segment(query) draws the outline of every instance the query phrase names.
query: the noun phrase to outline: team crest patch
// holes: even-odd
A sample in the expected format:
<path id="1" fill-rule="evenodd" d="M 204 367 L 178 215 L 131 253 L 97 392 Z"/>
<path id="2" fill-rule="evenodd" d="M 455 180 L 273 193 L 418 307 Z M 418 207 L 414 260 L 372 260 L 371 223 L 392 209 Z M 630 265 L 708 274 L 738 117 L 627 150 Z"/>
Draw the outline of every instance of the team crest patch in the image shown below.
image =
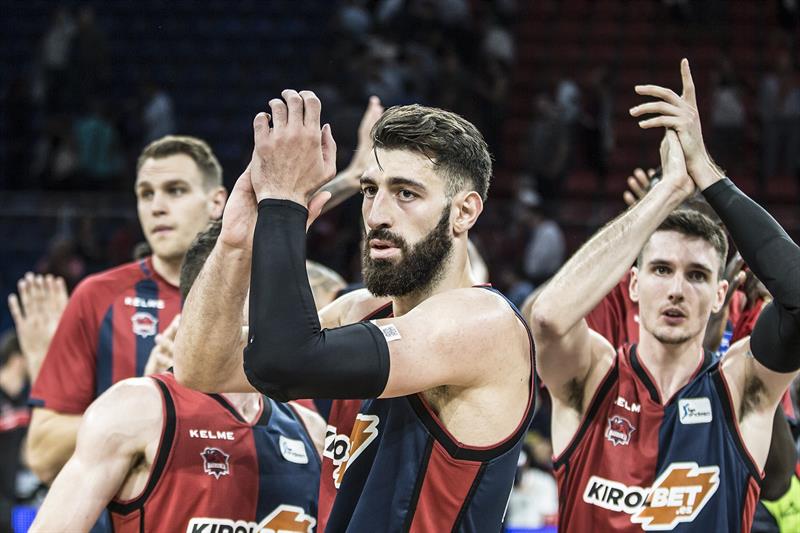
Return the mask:
<path id="1" fill-rule="evenodd" d="M 628 420 L 620 416 L 616 415 L 608 418 L 608 425 L 605 434 L 605 438 L 612 443 L 615 447 L 619 445 L 628 445 L 630 442 L 632 434 L 636 429 Z"/>
<path id="2" fill-rule="evenodd" d="M 158 319 L 148 312 L 141 311 L 134 314 L 131 319 L 132 323 L 132 329 L 133 333 L 144 338 L 157 335 L 158 329 L 157 331 Z"/>
<path id="3" fill-rule="evenodd" d="M 204 472 L 215 477 L 217 479 L 224 475 L 229 475 L 230 471 L 229 466 L 229 455 L 220 449 L 215 447 L 206 447 L 201 453 L 204 463 Z"/>

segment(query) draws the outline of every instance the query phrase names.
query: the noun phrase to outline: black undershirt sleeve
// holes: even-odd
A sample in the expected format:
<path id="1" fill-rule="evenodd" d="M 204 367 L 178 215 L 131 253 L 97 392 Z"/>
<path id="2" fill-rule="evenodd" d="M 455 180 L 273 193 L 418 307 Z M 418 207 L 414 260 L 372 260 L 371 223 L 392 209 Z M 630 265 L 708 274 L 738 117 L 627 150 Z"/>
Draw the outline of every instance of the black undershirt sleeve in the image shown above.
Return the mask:
<path id="1" fill-rule="evenodd" d="M 259 202 L 253 247 L 249 310 L 250 326 L 248 344 L 244 351 L 244 369 L 250 383 L 258 390 L 280 402 L 300 398 L 360 399 L 378 397 L 385 389 L 389 373 L 389 352 L 387 342 L 379 328 L 368 321 L 331 329 L 321 329 L 306 271 L 306 230 L 307 210 L 297 203 L 285 200 L 266 199 Z"/>
<path id="2" fill-rule="evenodd" d="M 736 187 L 727 177 L 702 191 L 705 197 L 727 227 L 741 255 L 751 270 L 764 284 L 773 297 L 773 301 L 765 307 L 758 319 L 750 339 L 751 350 L 755 358 L 766 367 L 777 372 L 793 372 L 800 369 L 800 249 L 777 222 L 765 210 Z"/>

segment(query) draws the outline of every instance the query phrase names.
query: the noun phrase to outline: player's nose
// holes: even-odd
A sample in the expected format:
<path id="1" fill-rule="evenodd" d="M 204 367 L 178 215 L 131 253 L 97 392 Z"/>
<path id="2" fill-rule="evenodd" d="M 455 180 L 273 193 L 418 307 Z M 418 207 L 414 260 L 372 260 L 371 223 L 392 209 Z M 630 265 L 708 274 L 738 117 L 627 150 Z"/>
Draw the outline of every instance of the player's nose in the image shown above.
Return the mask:
<path id="1" fill-rule="evenodd" d="M 152 202 L 151 203 L 151 212 L 153 215 L 164 214 L 168 211 L 168 204 L 167 195 L 158 191 L 154 193 Z"/>
<path id="2" fill-rule="evenodd" d="M 372 201 L 367 213 L 366 219 L 368 226 L 372 229 L 380 227 L 391 227 L 393 222 L 392 206 L 390 199 L 390 195 L 382 191 L 378 191 Z"/>

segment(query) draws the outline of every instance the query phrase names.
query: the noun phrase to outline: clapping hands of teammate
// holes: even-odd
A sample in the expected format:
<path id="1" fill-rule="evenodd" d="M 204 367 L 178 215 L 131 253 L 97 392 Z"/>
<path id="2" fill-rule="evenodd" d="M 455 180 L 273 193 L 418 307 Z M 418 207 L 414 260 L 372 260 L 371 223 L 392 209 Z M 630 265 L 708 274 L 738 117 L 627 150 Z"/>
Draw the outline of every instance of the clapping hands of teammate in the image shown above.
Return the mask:
<path id="1" fill-rule="evenodd" d="M 637 94 L 656 98 L 659 100 L 643 103 L 630 109 L 630 114 L 635 117 L 652 114 L 658 115 L 652 118 L 641 120 L 638 125 L 644 129 L 663 127 L 673 130 L 677 133 L 683 152 L 688 172 L 699 188 L 704 189 L 721 176 L 721 171 L 713 164 L 704 144 L 694 85 L 688 60 L 684 58 L 681 62 L 682 93 L 680 97 L 672 90 L 655 85 L 638 85 L 634 88 Z"/>
<path id="2" fill-rule="evenodd" d="M 11 294 L 8 300 L 9 307 L 15 326 L 21 349 L 25 358 L 31 381 L 35 380 L 68 300 L 66 286 L 63 278 L 50 275 L 33 274 L 29 272 L 17 282 L 19 295 Z"/>
<path id="3" fill-rule="evenodd" d="M 150 354 L 144 370 L 144 374 L 149 375 L 162 372 L 173 366 L 174 356 L 174 343 L 180 320 L 180 313 L 173 318 L 173 319 L 166 329 L 155 337 L 155 345 Z"/>
<path id="4" fill-rule="evenodd" d="M 358 129 L 358 141 L 356 149 L 352 159 L 348 165 L 348 169 L 352 169 L 354 174 L 357 174 L 356 181 L 360 179 L 361 175 L 367 168 L 373 160 L 373 143 L 371 133 L 373 127 L 385 110 L 377 96 L 371 96 L 364 114 L 360 122 Z"/>
<path id="5" fill-rule="evenodd" d="M 650 168 L 646 172 L 640 168 L 635 168 L 631 176 L 627 177 L 628 190 L 624 191 L 623 195 L 623 199 L 627 206 L 631 206 L 646 195 L 650 188 L 653 178 L 656 173 L 656 169 Z"/>
<path id="6" fill-rule="evenodd" d="M 317 214 L 330 196 L 328 191 L 313 194 L 335 175 L 336 145 L 328 124 L 320 128 L 321 103 L 312 91 L 296 91 L 287 89 L 282 92 L 283 99 L 274 99 L 269 102 L 272 115 L 272 127 L 270 127 L 268 114 L 262 112 L 256 116 L 253 123 L 255 148 L 250 167 L 251 182 L 258 201 L 266 198 L 290 200 L 308 207 L 311 219 Z"/>
<path id="7" fill-rule="evenodd" d="M 687 198 L 695 192 L 696 188 L 695 184 L 689 176 L 678 136 L 676 132 L 671 129 L 667 129 L 664 137 L 661 143 L 660 150 L 662 173 L 663 176 L 661 182 L 663 185 L 671 187 L 682 195 Z"/>

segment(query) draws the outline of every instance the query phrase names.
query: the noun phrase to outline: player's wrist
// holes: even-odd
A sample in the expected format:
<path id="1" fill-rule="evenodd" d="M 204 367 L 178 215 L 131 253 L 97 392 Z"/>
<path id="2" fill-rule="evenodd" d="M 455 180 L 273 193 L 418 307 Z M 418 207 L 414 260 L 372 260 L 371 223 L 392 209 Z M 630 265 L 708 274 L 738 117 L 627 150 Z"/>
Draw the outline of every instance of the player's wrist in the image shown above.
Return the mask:
<path id="1" fill-rule="evenodd" d="M 725 178 L 725 173 L 713 160 L 706 151 L 703 157 L 698 161 L 687 168 L 692 179 L 702 192 L 715 183 Z"/>

